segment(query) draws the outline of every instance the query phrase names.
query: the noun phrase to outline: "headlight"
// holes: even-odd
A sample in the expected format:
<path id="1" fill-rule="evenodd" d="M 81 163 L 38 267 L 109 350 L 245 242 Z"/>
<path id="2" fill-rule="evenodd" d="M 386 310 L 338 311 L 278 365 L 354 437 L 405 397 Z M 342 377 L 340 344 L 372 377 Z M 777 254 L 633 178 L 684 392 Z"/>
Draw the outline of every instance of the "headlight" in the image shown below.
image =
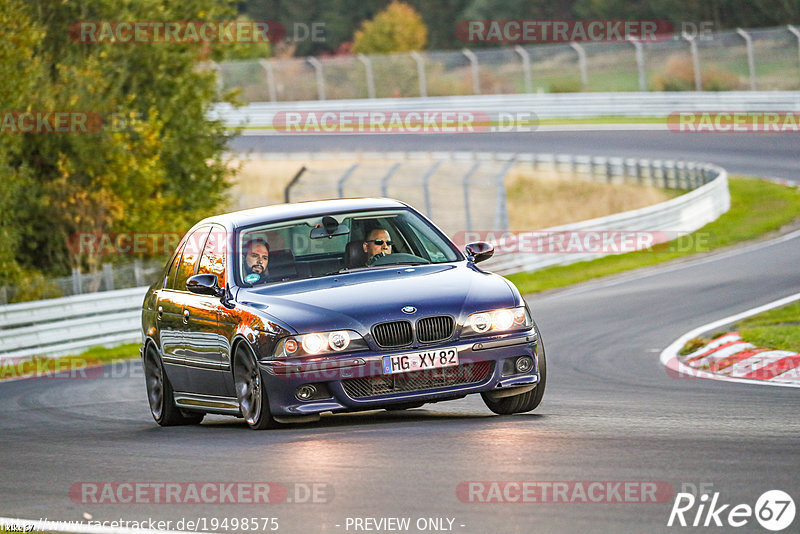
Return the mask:
<path id="1" fill-rule="evenodd" d="M 533 323 L 527 310 L 524 306 L 513 308 L 508 308 L 476 313 L 470 315 L 467 319 L 462 329 L 462 336 L 471 336 L 479 334 L 496 333 L 530 328 Z"/>
<path id="2" fill-rule="evenodd" d="M 277 344 L 273 353 L 273 358 L 301 357 L 330 353 L 361 351 L 368 348 L 367 344 L 357 332 L 350 330 L 339 330 L 335 331 L 303 334 L 283 338 Z"/>

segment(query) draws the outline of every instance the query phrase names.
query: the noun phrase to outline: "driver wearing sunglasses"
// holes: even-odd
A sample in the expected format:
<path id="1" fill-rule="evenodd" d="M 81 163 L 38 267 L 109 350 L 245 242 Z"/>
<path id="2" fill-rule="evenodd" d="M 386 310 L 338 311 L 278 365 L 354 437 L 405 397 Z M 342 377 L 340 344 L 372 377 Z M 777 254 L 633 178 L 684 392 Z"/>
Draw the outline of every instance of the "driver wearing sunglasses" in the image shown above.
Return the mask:
<path id="1" fill-rule="evenodd" d="M 379 258 L 392 253 L 392 244 L 388 231 L 383 228 L 375 228 L 370 231 L 363 245 L 363 248 L 367 258 L 366 264 L 371 265 Z"/>

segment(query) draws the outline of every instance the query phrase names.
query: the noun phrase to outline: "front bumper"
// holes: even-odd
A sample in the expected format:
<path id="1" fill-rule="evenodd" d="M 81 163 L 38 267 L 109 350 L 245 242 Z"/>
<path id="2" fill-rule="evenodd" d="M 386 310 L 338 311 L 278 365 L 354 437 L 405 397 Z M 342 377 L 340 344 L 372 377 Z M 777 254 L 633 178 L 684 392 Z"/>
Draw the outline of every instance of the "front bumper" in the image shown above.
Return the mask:
<path id="1" fill-rule="evenodd" d="M 305 359 L 259 361 L 264 383 L 267 389 L 271 412 L 276 416 L 307 416 L 327 412 L 367 410 L 405 403 L 430 402 L 459 398 L 472 393 L 508 390 L 538 384 L 539 347 L 536 330 L 532 329 L 524 332 L 469 339 L 435 345 L 380 352 L 365 352 Z M 384 375 L 382 357 L 388 355 L 443 348 L 452 347 L 458 350 L 459 366 L 397 375 Z M 535 362 L 529 372 L 519 373 L 513 367 L 513 361 L 520 356 L 530 356 Z M 297 387 L 314 384 L 320 393 L 310 400 L 299 400 L 296 395 Z"/>

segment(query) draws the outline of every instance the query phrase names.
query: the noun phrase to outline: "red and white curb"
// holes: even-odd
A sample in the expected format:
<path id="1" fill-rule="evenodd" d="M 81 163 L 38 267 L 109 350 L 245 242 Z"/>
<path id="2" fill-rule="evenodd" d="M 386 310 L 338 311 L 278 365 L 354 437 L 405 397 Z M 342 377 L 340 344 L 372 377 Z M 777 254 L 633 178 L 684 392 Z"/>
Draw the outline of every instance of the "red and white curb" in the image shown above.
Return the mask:
<path id="1" fill-rule="evenodd" d="M 757 314 L 800 300 L 799 293 L 696 328 L 677 339 L 661 353 L 660 360 L 671 376 L 678 378 L 702 378 L 735 382 L 790 387 L 800 387 L 800 354 L 787 351 L 759 349 L 743 341 L 736 332 L 719 337 L 689 355 L 679 356 L 678 353 L 689 340 L 709 331 Z"/>

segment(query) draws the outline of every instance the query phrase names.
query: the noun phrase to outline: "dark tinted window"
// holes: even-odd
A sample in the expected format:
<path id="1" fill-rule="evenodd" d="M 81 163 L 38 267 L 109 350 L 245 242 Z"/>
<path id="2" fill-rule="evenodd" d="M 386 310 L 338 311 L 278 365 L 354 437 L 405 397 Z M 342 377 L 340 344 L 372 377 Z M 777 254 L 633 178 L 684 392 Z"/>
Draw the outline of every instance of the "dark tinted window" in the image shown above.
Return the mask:
<path id="1" fill-rule="evenodd" d="M 210 230 L 210 227 L 204 227 L 197 230 L 186 239 L 180 262 L 178 266 L 174 285 L 174 289 L 181 291 L 186 291 L 186 280 L 195 274 L 205 242 Z"/>

